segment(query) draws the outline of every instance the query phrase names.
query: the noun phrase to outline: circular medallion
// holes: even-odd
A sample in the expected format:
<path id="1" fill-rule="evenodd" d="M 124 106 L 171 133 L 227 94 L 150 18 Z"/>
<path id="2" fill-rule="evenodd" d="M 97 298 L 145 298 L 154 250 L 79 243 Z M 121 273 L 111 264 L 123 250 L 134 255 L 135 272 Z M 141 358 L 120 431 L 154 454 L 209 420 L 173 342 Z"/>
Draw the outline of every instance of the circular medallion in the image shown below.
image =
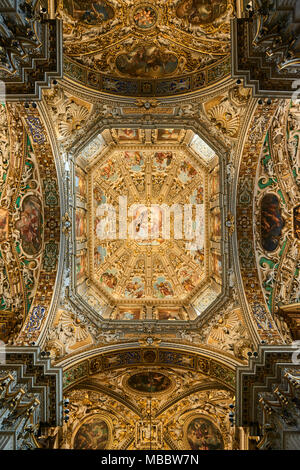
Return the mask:
<path id="1" fill-rule="evenodd" d="M 152 6 L 146 5 L 141 5 L 143 6 L 139 6 L 134 10 L 133 15 L 133 19 L 136 26 L 141 29 L 146 30 L 151 28 L 156 24 L 158 16 L 156 11 Z"/>
<path id="2" fill-rule="evenodd" d="M 164 393 L 170 390 L 172 383 L 170 379 L 165 375 L 155 371 L 147 371 L 143 372 L 137 373 L 129 377 L 127 381 L 127 385 L 130 389 L 142 394 L 157 394 Z"/>
<path id="3" fill-rule="evenodd" d="M 154 363 L 156 359 L 156 354 L 155 352 L 151 350 L 148 350 L 144 352 L 143 357 L 144 361 L 148 363 Z"/>

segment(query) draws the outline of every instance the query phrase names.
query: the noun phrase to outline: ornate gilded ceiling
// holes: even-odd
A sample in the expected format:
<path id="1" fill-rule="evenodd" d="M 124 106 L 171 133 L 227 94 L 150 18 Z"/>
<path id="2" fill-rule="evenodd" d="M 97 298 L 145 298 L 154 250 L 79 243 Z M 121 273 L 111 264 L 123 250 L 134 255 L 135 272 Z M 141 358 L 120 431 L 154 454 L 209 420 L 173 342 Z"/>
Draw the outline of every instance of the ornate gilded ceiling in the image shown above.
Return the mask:
<path id="1" fill-rule="evenodd" d="M 70 422 L 63 428 L 62 439 L 62 448 L 89 449 L 121 449 L 136 450 L 157 449 L 168 450 L 173 449 L 210 450 L 231 448 L 232 438 L 226 412 L 233 399 L 233 389 L 200 372 L 190 371 L 174 367 L 151 366 L 134 371 L 124 368 L 94 374 L 88 378 L 82 379 L 74 387 L 69 387 L 65 392 L 70 401 Z M 210 433 L 209 441 L 195 431 L 200 427 Z"/>
<path id="2" fill-rule="evenodd" d="M 151 146 L 151 150 L 146 146 L 129 150 L 124 146 L 107 155 L 105 160 L 100 162 L 92 173 L 93 201 L 91 201 L 94 234 L 92 275 L 94 280 L 100 282 L 105 290 L 114 297 L 141 299 L 141 303 L 147 299 L 184 299 L 187 293 L 193 291 L 204 278 L 205 270 L 204 240 L 205 236 L 205 209 L 204 198 L 205 174 L 200 166 L 191 164 L 189 156 L 185 156 L 180 150 L 175 153 L 168 148 Z M 200 224 L 197 243 L 194 252 L 187 246 L 196 242 L 195 238 L 189 241 L 188 239 L 176 240 L 173 223 L 169 234 L 164 238 L 161 234 L 164 216 L 169 217 L 164 211 L 174 204 L 182 205 L 195 203 L 201 205 Z M 109 221 L 104 221 L 100 204 L 111 203 L 116 211 L 119 203 L 117 195 L 122 194 L 127 198 L 125 203 L 138 205 L 136 209 L 129 209 L 126 223 L 128 232 L 125 241 L 114 238 L 114 242 L 108 242 L 108 237 L 103 241 Z M 116 230 L 120 232 L 120 220 Z M 172 187 L 169 186 L 172 177 Z M 193 180 L 193 185 L 187 185 Z"/>
<path id="3" fill-rule="evenodd" d="M 48 353 L 55 366 L 63 368 L 65 394 L 70 400 L 70 412 L 60 435 L 60 447 L 77 448 L 168 449 L 234 448 L 235 443 L 228 416 L 230 402 L 234 402 L 235 371 L 263 341 L 275 345 L 292 342 L 297 331 L 295 320 L 299 303 L 299 155 L 300 117 L 299 104 L 283 100 L 257 101 L 243 84 L 229 79 L 229 19 L 236 14 L 233 2 L 223 0 L 140 1 L 104 0 L 85 2 L 77 0 L 56 3 L 58 17 L 64 20 L 65 77 L 44 92 L 41 103 L 7 104 L 0 109 L 0 338 L 16 345 L 38 345 Z M 196 434 L 200 426 L 213 437 L 209 444 Z"/>
<path id="4" fill-rule="evenodd" d="M 60 179 L 62 203 L 62 229 L 64 248 L 59 248 L 52 235 L 58 228 L 53 219 L 52 207 L 58 203 L 50 173 L 54 170 L 48 162 L 44 169 L 50 189 L 45 194 L 49 211 L 49 232 L 44 232 L 38 218 L 34 246 L 26 241 L 16 248 L 36 259 L 33 250 L 41 250 L 44 273 L 41 290 L 37 290 L 39 302 L 26 303 L 28 318 L 17 341 L 31 341 L 40 334 L 44 335 L 58 357 L 101 343 L 133 341 L 149 327 L 155 338 L 164 328 L 172 341 L 204 344 L 243 359 L 256 334 L 264 340 L 271 337 L 273 342 L 288 334 L 280 319 L 274 317 L 279 297 L 281 304 L 288 294 L 292 302 L 297 302 L 298 271 L 297 226 L 297 165 L 298 107 L 288 109 L 288 103 L 275 104 L 257 108 L 250 120 L 248 113 L 253 103 L 244 89 L 233 84 L 229 88 L 210 95 L 197 105 L 191 101 L 177 106 L 170 115 L 166 106 L 155 106 L 148 111 L 138 104 L 121 105 L 119 109 L 110 100 L 99 104 L 86 96 L 59 85 L 46 94 L 42 110 L 18 108 L 18 121 L 24 120 L 31 145 L 37 155 L 46 147 L 48 128 L 57 161 L 57 169 L 64 176 Z M 147 210 L 152 204 L 169 205 L 182 206 L 199 206 L 201 217 L 198 250 L 187 250 L 187 243 L 193 240 L 175 238 L 173 213 L 169 240 L 164 240 L 153 228 L 163 226 L 163 214 L 157 210 L 152 221 Z M 148 213 L 127 214 L 127 227 L 133 236 L 126 239 L 102 239 L 101 230 L 113 228 L 102 211 L 104 203 L 110 204 L 115 214 L 116 234 L 120 232 L 119 196 L 126 196 L 128 208 L 134 203 L 143 204 Z M 6 198 L 10 197 L 9 188 L 11 169 L 3 159 L 2 227 L 3 249 L 13 220 L 16 235 L 26 236 L 22 221 L 7 214 Z M 28 181 L 31 209 L 38 213 L 44 205 L 35 187 L 48 188 L 46 182 L 37 186 L 29 172 L 29 161 L 24 167 L 24 181 Z M 48 267 L 54 265 L 59 254 L 60 290 L 53 307 L 47 307 L 48 298 L 43 292 L 55 276 Z M 267 231 L 269 199 L 275 203 L 274 212 L 280 223 L 273 233 Z M 243 141 L 243 130 L 247 121 L 250 126 L 239 175 L 237 168 L 239 158 L 237 150 Z M 264 128 L 271 120 L 270 145 L 263 148 Z M 281 153 L 286 148 L 291 162 L 282 172 Z M 16 199 L 18 213 L 30 210 L 26 200 Z M 3 300 L 3 320 L 9 322 L 13 315 Z M 274 157 L 265 156 L 263 166 L 257 167 L 260 148 Z M 255 207 L 255 220 L 259 229 L 254 234 L 248 221 L 254 216 L 251 207 Z M 244 286 L 247 309 L 241 304 L 238 295 Z M 233 196 L 234 184 L 239 176 L 236 210 Z M 217 149 L 217 153 L 202 140 L 200 134 Z M 136 110 L 138 114 L 126 115 L 125 109 Z M 277 110 L 283 120 L 268 114 Z M 24 270 L 25 287 L 31 285 Z M 149 233 L 144 239 L 135 238 L 136 234 L 144 234 Z M 49 320 L 51 324 L 49 331 L 43 329 Z M 255 198 L 255 206 L 248 205 L 251 198 Z M 42 236 L 49 233 L 49 244 Z M 233 250 L 232 243 L 237 243 L 238 250 Z M 280 279 L 286 280 L 280 289 Z M 102 323 L 104 330 L 97 330 Z M 122 329 L 126 323 L 127 333 Z"/>
<path id="5" fill-rule="evenodd" d="M 103 132 L 102 142 L 111 139 L 114 143 L 109 147 L 104 143 L 94 154 L 92 142 L 78 154 L 78 164 L 75 171 L 77 197 L 76 210 L 76 244 L 77 248 L 76 275 L 78 290 L 86 296 L 95 294 L 101 304 L 115 305 L 111 318 L 117 320 L 135 319 L 182 320 L 193 319 L 214 301 L 222 289 L 221 216 L 219 205 L 219 171 L 218 160 L 211 148 L 193 132 L 182 129 L 135 129 L 121 128 Z M 99 135 L 94 140 L 99 143 Z"/>
<path id="6" fill-rule="evenodd" d="M 261 97 L 276 97 L 297 99 L 299 95 L 298 89 L 300 46 L 300 27 L 299 4 L 298 0 L 291 0 L 287 2 L 280 0 L 258 0 L 248 4 L 241 18 L 235 18 L 232 23 L 232 76 L 243 80 L 245 85 L 253 88 L 254 96 Z"/>
<path id="7" fill-rule="evenodd" d="M 57 10 L 58 17 L 64 19 L 64 37 L 65 73 L 68 78 L 89 88 L 106 93 L 128 96 L 162 96 L 184 94 L 204 88 L 228 78 L 230 70 L 230 21 L 234 13 L 234 2 L 230 0 L 218 0 L 214 2 L 203 0 L 154 1 L 112 0 L 83 1 L 79 0 L 61 0 Z"/>

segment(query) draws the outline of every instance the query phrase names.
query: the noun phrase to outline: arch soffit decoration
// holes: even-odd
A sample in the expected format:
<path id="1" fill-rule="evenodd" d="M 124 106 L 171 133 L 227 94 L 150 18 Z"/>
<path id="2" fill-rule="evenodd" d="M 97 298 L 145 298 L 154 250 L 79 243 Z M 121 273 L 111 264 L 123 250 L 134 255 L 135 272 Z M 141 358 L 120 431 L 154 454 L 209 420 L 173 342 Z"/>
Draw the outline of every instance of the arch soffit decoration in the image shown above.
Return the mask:
<path id="1" fill-rule="evenodd" d="M 187 443 L 181 441 L 186 435 L 185 428 L 187 423 L 199 416 L 208 419 L 219 427 L 224 438 L 226 448 L 230 448 L 231 440 L 226 411 L 233 399 L 235 387 L 235 369 L 238 363 L 230 357 L 226 358 L 220 353 L 217 360 L 212 352 L 205 351 L 190 347 L 174 348 L 169 344 L 156 346 L 134 347 L 126 343 L 121 348 L 117 345 L 100 349 L 81 354 L 81 360 L 78 356 L 62 360 L 59 364 L 64 367 L 64 395 L 70 399 L 71 410 L 75 410 L 75 414 L 71 411 L 71 423 L 75 424 L 64 434 L 67 447 L 74 436 L 74 425 L 77 429 L 87 416 L 98 416 L 113 420 L 114 424 L 109 428 L 115 438 L 116 428 L 127 429 L 127 439 L 114 441 L 114 448 L 130 449 L 142 445 L 135 431 L 145 424 L 145 413 L 150 393 L 135 393 L 127 387 L 128 379 L 138 374 L 155 374 L 168 376 L 172 383 L 176 379 L 176 388 L 170 393 L 157 394 L 155 390 L 152 397 L 153 409 L 152 422 L 163 430 L 163 439 L 168 448 L 179 449 L 187 449 Z M 81 412 L 79 418 L 83 416 L 83 420 L 76 421 L 80 403 L 90 406 L 88 415 Z M 176 433 L 174 426 L 179 429 L 180 441 L 174 440 Z M 178 423 L 173 425 L 174 412 L 180 418 Z M 160 449 L 163 441 L 157 444 Z M 216 408 L 212 405 L 216 401 Z"/>
<path id="2" fill-rule="evenodd" d="M 167 344 L 161 344 L 154 348 L 150 346 L 142 346 L 136 347 L 131 343 L 123 343 L 121 346 L 115 345 L 94 349 L 80 353 L 57 362 L 56 366 L 63 367 L 64 373 L 64 388 L 68 389 L 73 387 L 82 381 L 100 372 L 115 370 L 126 367 L 138 369 L 156 367 L 173 367 L 200 372 L 228 387 L 233 390 L 235 386 L 235 368 L 243 362 L 234 358 L 230 355 L 225 355 L 219 352 L 202 348 L 190 347 L 186 345 L 176 345 L 176 349 L 171 343 Z"/>
<path id="3" fill-rule="evenodd" d="M 258 255 L 257 248 L 261 243 L 259 232 L 261 208 L 257 206 L 258 202 L 257 191 L 260 175 L 261 162 L 265 155 L 276 156 L 276 162 L 281 160 L 277 155 L 276 144 L 272 144 L 272 137 L 282 134 L 282 141 L 285 146 L 288 111 L 290 104 L 288 100 L 273 100 L 272 104 L 265 107 L 257 105 L 249 122 L 247 133 L 242 147 L 237 184 L 236 211 L 236 241 L 235 259 L 238 264 L 238 271 L 241 275 L 241 281 L 243 286 L 245 302 L 245 308 L 249 313 L 245 316 L 251 322 L 247 324 L 259 342 L 264 341 L 274 344 L 289 340 L 281 328 L 275 315 L 274 305 L 267 305 L 263 284 L 269 280 L 262 278 L 262 271 Z M 287 195 L 288 200 L 294 201 L 293 186 L 297 187 L 290 177 L 288 187 L 284 182 L 281 174 L 276 171 L 276 175 L 278 179 L 278 184 L 285 194 L 290 191 L 292 195 Z M 264 181 L 269 180 L 268 186 L 272 180 L 267 172 Z M 268 253 L 261 248 L 260 255 L 268 256 Z M 293 243 L 289 242 L 288 248 L 294 247 Z M 285 170 L 285 179 L 290 171 Z M 268 192 L 272 192 L 272 182 Z M 289 230 L 291 229 L 291 222 L 288 222 Z M 271 146 L 267 152 L 267 145 Z M 280 123 L 278 116 L 281 116 Z"/>
<path id="4" fill-rule="evenodd" d="M 8 161 L 2 162 L 6 175 L 3 185 L 1 197 L 2 212 L 6 212 L 7 222 L 7 232 L 1 244 L 1 250 L 5 260 L 5 271 L 8 275 L 8 282 L 11 288 L 11 295 L 7 292 L 5 298 L 9 304 L 9 298 L 13 299 L 12 308 L 14 319 L 18 319 L 17 325 L 10 331 L 6 330 L 9 341 L 18 344 L 37 342 L 41 331 L 45 324 L 52 303 L 52 293 L 56 280 L 60 239 L 60 203 L 56 167 L 48 135 L 37 109 L 30 110 L 19 104 L 7 104 L 1 111 L 7 115 L 8 131 L 5 143 L 8 149 Z M 5 322 L 11 315 L 11 308 L 7 304 L 7 309 L 2 316 Z M 4 121 L 3 132 L 6 128 Z"/>

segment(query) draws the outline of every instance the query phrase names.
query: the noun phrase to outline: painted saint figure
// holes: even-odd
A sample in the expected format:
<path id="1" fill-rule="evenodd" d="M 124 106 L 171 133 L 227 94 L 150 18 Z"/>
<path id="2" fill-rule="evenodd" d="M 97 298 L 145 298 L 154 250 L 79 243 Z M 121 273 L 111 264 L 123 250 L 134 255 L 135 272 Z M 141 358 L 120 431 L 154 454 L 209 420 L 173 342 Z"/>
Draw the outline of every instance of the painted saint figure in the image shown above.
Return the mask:
<path id="1" fill-rule="evenodd" d="M 35 255 L 40 251 L 42 243 L 42 223 L 41 204 L 39 200 L 36 196 L 32 195 L 28 195 L 23 202 L 22 208 L 21 217 L 16 223 L 16 229 L 20 231 L 20 235 L 21 237 L 23 250 L 30 255 Z"/>

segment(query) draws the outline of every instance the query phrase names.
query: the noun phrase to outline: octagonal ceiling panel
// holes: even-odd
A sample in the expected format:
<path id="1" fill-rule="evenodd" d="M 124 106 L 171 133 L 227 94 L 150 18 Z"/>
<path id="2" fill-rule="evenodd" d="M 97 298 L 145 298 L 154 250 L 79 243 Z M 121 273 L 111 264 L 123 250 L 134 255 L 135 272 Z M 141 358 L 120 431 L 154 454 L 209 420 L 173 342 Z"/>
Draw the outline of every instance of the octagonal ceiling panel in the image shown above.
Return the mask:
<path id="1" fill-rule="evenodd" d="M 204 311 L 216 298 L 221 290 L 222 269 L 220 243 L 221 235 L 221 222 L 219 202 L 218 161 L 214 153 L 206 143 L 192 132 L 179 129 L 113 129 L 95 137 L 96 146 L 101 143 L 96 152 L 92 141 L 81 151 L 76 171 L 77 197 L 76 222 L 77 262 L 77 282 L 80 291 L 87 298 L 92 294 L 103 305 L 115 306 L 115 319 L 143 319 L 149 305 L 154 319 L 190 319 L 189 306 L 193 305 L 194 316 Z M 111 145 L 105 145 L 106 139 Z"/>
<path id="2" fill-rule="evenodd" d="M 181 150 L 170 151 L 162 147 L 153 150 L 143 149 L 128 150 L 120 148 L 106 155 L 91 172 L 91 184 L 93 191 L 91 203 L 92 211 L 89 235 L 93 241 L 91 278 L 115 300 L 124 299 L 170 299 L 182 300 L 199 285 L 205 276 L 205 193 L 206 173 L 204 168 Z M 177 239 L 174 230 L 173 214 L 169 212 L 173 204 L 177 205 L 178 210 L 184 212 L 184 208 L 197 204 L 200 219 L 198 232 L 197 249 L 189 249 L 190 245 L 196 244 L 195 233 L 191 240 L 187 239 L 185 233 L 181 239 Z M 126 221 L 118 214 L 120 205 L 119 196 L 127 199 Z M 166 233 L 166 239 L 162 234 L 164 217 L 170 217 L 170 233 Z M 101 210 L 105 204 L 110 204 L 116 211 L 107 217 L 107 210 Z M 128 233 L 125 240 L 119 238 L 123 235 L 123 229 Z M 112 223 L 115 214 L 116 227 Z"/>
<path id="3" fill-rule="evenodd" d="M 217 0 L 213 2 L 206 0 L 151 1 L 111 0 L 63 0 L 58 8 L 58 14 L 64 21 L 65 76 L 88 87 L 107 93 L 129 96 L 165 96 L 186 93 L 204 88 L 229 76 L 230 70 L 230 19 L 234 13 L 234 0 Z"/>

